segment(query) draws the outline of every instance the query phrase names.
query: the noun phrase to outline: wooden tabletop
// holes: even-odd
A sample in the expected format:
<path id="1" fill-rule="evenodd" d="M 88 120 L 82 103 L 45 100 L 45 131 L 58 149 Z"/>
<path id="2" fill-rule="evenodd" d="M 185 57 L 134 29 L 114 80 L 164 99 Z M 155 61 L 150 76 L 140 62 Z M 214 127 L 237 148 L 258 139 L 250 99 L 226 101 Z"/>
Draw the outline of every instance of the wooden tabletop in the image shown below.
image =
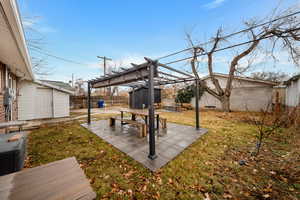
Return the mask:
<path id="1" fill-rule="evenodd" d="M 123 109 L 119 111 L 124 112 L 125 112 L 137 115 L 143 116 L 147 116 L 149 115 L 148 110 L 143 109 L 145 110 L 131 109 Z M 155 115 L 159 115 L 161 113 L 159 112 L 155 112 Z"/>
<path id="2" fill-rule="evenodd" d="M 89 184 L 89 183 L 79 165 L 74 157 L 69 158 L 54 162 L 44 165 L 3 176 L 0 176 L 0 199 L 3 200 L 74 200 L 93 200 L 96 196 Z"/>

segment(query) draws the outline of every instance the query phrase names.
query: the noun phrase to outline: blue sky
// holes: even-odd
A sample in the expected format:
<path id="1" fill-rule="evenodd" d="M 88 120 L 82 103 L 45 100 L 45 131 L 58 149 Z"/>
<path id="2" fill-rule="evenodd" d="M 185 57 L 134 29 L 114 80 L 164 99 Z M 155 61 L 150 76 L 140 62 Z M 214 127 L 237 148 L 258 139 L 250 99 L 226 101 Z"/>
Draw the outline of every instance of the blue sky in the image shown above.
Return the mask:
<path id="1" fill-rule="evenodd" d="M 265 16 L 275 7 L 279 1 L 275 0 L 169 0 L 160 1 L 156 0 L 149 1 L 127 0 L 120 1 L 112 0 L 108 1 L 94 0 L 85 1 L 73 0 L 18 0 L 22 16 L 31 18 L 35 22 L 34 26 L 27 22 L 26 26 L 33 26 L 44 39 L 43 51 L 82 63 L 83 65 L 73 64 L 45 56 L 49 67 L 52 72 L 46 79 L 69 81 L 73 72 L 76 78 L 90 79 L 102 74 L 100 61 L 95 57 L 98 55 L 111 57 L 118 64 L 126 65 L 131 62 L 140 63 L 145 55 L 154 58 L 187 47 L 187 42 L 185 38 L 185 32 L 190 32 L 196 40 L 205 41 L 211 37 L 221 25 L 227 33 L 243 28 L 242 23 L 246 19 Z M 294 67 L 284 60 L 275 70 L 285 71 L 292 73 L 299 71 L 299 68 Z M 280 5 L 283 8 L 299 4 L 299 0 L 282 0 Z M 225 72 L 226 67 L 220 64 L 216 69 L 220 72 Z M 287 70 L 286 65 L 290 65 Z"/>

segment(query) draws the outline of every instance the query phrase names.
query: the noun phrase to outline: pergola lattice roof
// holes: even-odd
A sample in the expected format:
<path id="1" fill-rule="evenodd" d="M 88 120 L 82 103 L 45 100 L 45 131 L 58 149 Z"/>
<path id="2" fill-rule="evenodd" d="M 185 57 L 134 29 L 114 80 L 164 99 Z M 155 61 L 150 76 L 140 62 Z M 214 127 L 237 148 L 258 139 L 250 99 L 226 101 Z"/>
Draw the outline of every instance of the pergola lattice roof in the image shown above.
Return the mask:
<path id="1" fill-rule="evenodd" d="M 120 67 L 121 71 L 115 72 L 115 71 L 110 74 L 94 79 L 90 80 L 89 82 L 92 88 L 99 88 L 119 85 L 131 87 L 135 88 L 136 87 L 145 86 L 148 81 L 149 70 L 149 66 L 154 65 L 155 66 L 154 71 L 154 84 L 155 86 L 187 82 L 196 80 L 194 76 L 185 72 L 183 72 L 174 68 L 150 59 L 145 57 L 146 62 L 138 65 L 132 64 L 133 67 L 127 69 L 125 68 L 121 68 Z"/>

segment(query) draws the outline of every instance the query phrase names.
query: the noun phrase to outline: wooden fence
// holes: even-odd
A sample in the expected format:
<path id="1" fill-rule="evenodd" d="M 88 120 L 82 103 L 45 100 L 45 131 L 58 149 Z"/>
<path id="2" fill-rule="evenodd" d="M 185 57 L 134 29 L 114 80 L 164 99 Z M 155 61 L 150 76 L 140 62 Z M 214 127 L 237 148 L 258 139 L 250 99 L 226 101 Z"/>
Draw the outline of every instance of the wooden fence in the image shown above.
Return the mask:
<path id="1" fill-rule="evenodd" d="M 128 97 L 124 96 L 111 96 L 113 97 L 107 96 L 91 96 L 91 104 L 92 108 L 97 108 L 98 106 L 98 101 L 103 100 L 104 100 L 106 106 L 126 105 L 128 105 Z M 71 108 L 75 109 L 86 108 L 87 108 L 87 96 L 71 96 L 70 99 L 70 104 Z"/>

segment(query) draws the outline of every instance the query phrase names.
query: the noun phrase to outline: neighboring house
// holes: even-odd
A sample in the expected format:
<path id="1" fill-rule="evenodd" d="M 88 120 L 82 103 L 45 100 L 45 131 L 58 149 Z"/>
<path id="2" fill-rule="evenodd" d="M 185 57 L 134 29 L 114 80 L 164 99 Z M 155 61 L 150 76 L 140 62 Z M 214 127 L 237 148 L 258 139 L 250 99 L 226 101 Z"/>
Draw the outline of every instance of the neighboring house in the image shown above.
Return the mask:
<path id="1" fill-rule="evenodd" d="M 18 112 L 17 105 L 18 100 L 19 84 L 20 80 L 27 80 L 32 81 L 34 78 L 32 71 L 30 58 L 28 52 L 25 41 L 24 34 L 16 1 L 12 0 L 0 0 L 0 26 L 1 24 L 0 33 L 0 122 L 8 121 L 13 120 L 17 120 Z"/>
<path id="2" fill-rule="evenodd" d="M 233 83 L 233 87 L 232 92 L 230 98 L 230 109 L 234 111 L 259 111 L 262 109 L 266 109 L 268 105 L 272 104 L 273 87 L 278 84 L 277 83 L 269 81 L 255 79 L 251 78 L 235 76 Z M 201 108 L 212 108 L 221 109 L 222 107 L 220 101 L 211 95 L 209 93 L 205 92 L 200 99 L 199 104 Z M 222 74 L 215 74 L 215 76 L 218 80 L 223 90 L 226 86 L 228 75 Z M 210 76 L 208 76 L 203 78 L 203 79 L 207 84 L 209 88 L 215 88 L 211 80 Z M 193 107 L 196 101 L 193 97 L 192 102 Z"/>
<path id="3" fill-rule="evenodd" d="M 286 106 L 291 107 L 295 107 L 300 106 L 300 74 L 297 75 L 291 78 L 287 81 L 285 82 L 286 88 L 286 100 L 285 102 Z"/>
<path id="4" fill-rule="evenodd" d="M 70 97 L 74 92 L 71 87 L 67 87 L 69 85 L 62 82 L 54 81 L 36 80 L 34 81 L 21 81 L 20 84 L 18 106 L 18 112 L 19 120 L 45 119 L 46 118 L 56 118 L 69 116 L 70 110 Z"/>

